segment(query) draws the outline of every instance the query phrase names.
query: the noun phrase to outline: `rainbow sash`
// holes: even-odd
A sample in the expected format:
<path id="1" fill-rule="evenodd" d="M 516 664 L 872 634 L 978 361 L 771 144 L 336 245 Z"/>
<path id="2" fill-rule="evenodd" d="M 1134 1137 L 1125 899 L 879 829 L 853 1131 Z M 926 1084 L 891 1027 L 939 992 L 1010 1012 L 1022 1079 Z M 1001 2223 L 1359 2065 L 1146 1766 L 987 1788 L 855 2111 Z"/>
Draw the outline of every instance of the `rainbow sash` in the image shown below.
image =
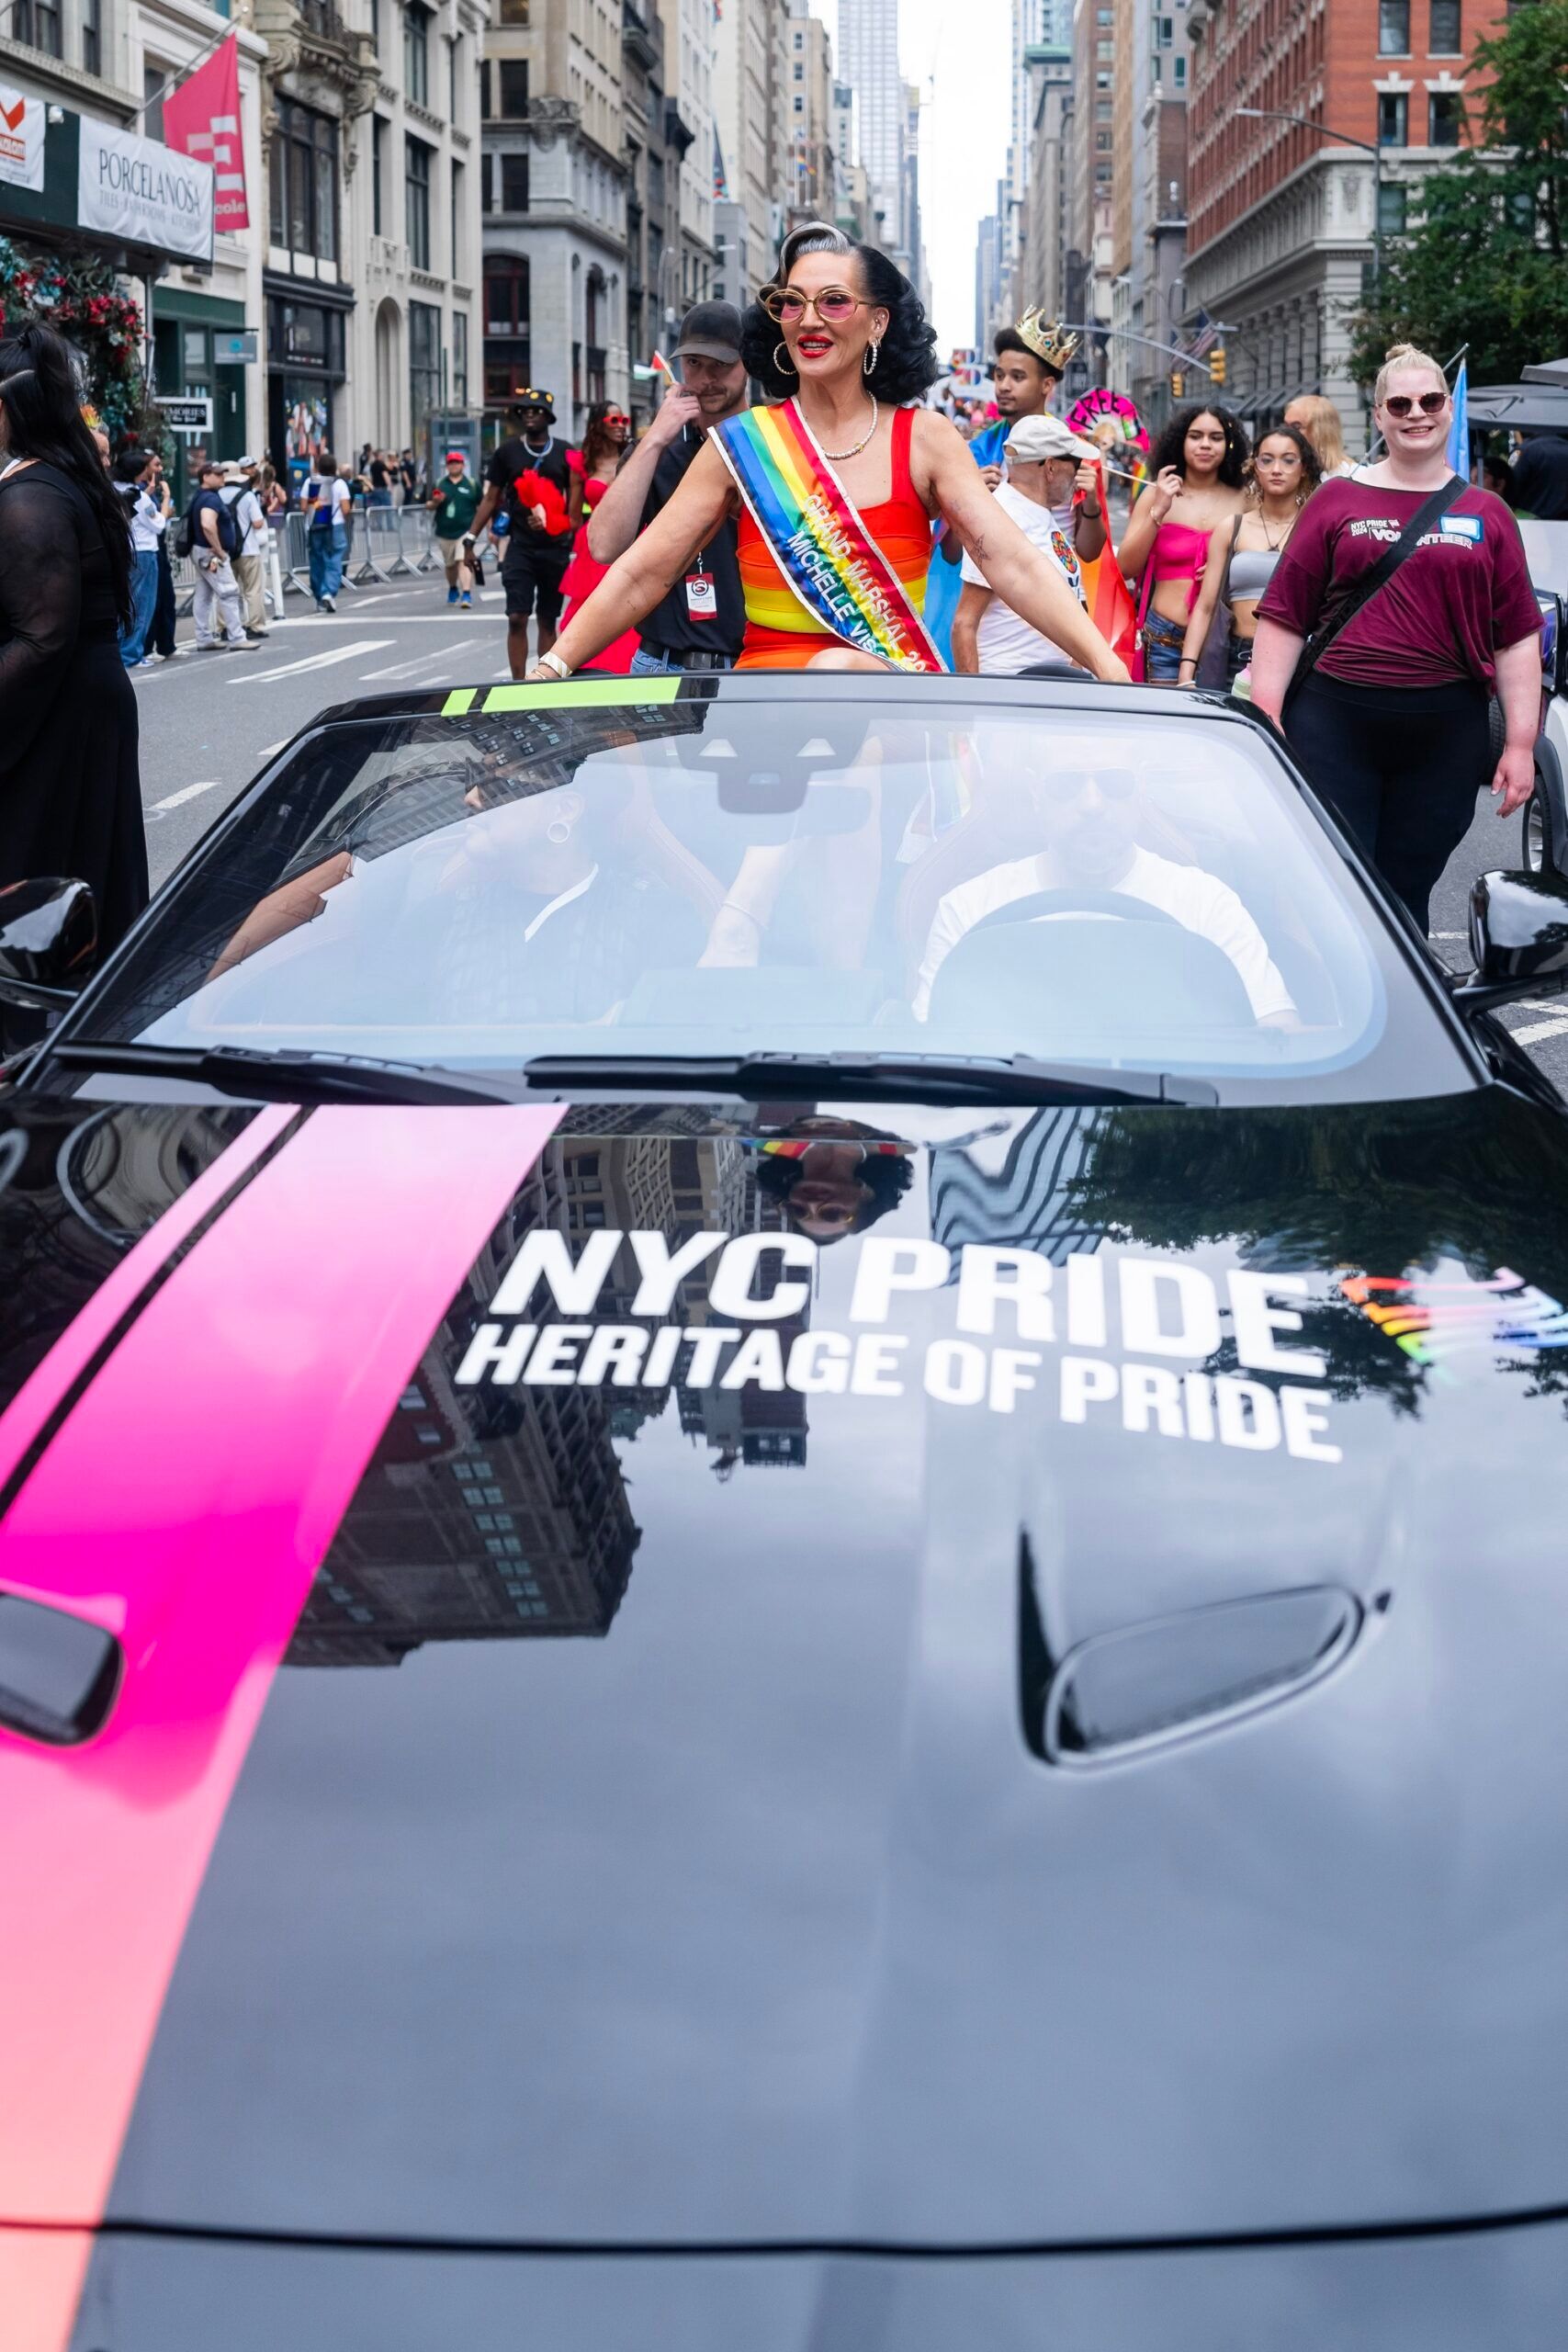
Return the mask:
<path id="1" fill-rule="evenodd" d="M 776 406 L 752 409 L 709 430 L 709 440 L 717 449 L 789 589 L 811 617 L 840 640 L 900 670 L 942 673 L 945 666 L 897 575 L 869 532 L 793 400 Z"/>

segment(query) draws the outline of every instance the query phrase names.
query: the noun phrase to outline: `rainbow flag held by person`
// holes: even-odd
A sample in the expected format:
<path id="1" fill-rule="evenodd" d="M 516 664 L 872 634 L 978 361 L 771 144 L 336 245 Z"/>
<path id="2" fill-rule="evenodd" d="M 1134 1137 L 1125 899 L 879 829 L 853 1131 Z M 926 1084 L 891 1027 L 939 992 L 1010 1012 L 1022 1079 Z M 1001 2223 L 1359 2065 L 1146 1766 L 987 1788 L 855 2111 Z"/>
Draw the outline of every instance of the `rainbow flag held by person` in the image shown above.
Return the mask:
<path id="1" fill-rule="evenodd" d="M 903 671 L 942 673 L 946 667 L 897 575 L 871 535 L 793 400 L 773 407 L 754 408 L 710 429 L 709 434 L 791 592 L 813 619 L 851 646 Z"/>

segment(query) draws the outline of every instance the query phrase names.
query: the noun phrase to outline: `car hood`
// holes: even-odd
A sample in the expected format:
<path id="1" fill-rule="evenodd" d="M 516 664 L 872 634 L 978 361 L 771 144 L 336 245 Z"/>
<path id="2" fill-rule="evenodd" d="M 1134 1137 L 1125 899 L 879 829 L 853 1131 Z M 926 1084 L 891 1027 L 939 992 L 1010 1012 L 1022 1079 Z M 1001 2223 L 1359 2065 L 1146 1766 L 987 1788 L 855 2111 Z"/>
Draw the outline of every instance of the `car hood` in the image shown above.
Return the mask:
<path id="1" fill-rule="evenodd" d="M 8 1341 L 0 1586 L 115 1634 L 124 1670 L 100 1728 L 73 1747 L 0 1731 L 0 1837 L 7 1896 L 0 2218 L 522 2246 L 1050 2246 L 1377 2223 L 1541 2206 L 1568 2182 L 1568 1918 L 1557 1854 L 1568 1820 L 1568 1630 L 1553 1541 L 1567 1498 L 1562 1124 L 1496 1089 L 1387 1111 L 1038 1112 L 970 1128 L 918 1110 L 858 1127 L 861 1229 L 816 1250 L 788 1225 L 802 1132 L 694 1111 L 28 1111 L 0 1146 Z M 1052 1754 L 1046 1691 L 1097 1637 L 1175 1618 L 1187 1665 L 1110 1680 L 1142 1747 Z M 1204 1628 L 1260 1596 L 1327 1589 L 1349 1612 L 1310 1673 L 1246 1686 L 1222 1640 L 1203 1700 Z"/>

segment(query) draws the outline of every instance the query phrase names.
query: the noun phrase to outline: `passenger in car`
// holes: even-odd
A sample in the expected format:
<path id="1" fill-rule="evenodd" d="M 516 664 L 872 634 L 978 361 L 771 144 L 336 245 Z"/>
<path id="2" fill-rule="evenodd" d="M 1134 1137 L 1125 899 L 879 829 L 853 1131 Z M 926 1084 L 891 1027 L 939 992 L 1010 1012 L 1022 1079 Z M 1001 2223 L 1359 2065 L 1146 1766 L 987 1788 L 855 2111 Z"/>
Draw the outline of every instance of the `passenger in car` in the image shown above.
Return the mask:
<path id="1" fill-rule="evenodd" d="M 922 958 L 912 1007 L 916 1019 L 929 1019 L 934 981 L 944 961 L 964 935 L 998 909 L 1044 891 L 1113 892 L 1144 901 L 1220 949 L 1233 965 L 1246 990 L 1255 1021 L 1271 1025 L 1296 1026 L 1297 1010 L 1255 921 L 1232 888 L 1202 868 L 1164 858 L 1142 844 L 1146 811 L 1143 787 L 1131 770 L 1106 768 L 1032 777 L 1028 787 L 1043 845 L 1036 854 L 991 866 L 947 892 L 940 901 Z"/>

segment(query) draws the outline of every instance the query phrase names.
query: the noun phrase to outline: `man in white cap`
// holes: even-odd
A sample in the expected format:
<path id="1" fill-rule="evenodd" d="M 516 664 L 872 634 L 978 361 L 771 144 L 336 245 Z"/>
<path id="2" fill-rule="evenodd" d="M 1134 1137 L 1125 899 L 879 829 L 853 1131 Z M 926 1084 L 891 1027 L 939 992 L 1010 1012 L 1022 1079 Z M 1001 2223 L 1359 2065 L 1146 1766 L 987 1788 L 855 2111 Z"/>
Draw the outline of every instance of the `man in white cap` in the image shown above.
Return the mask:
<path id="1" fill-rule="evenodd" d="M 1006 477 L 994 492 L 999 506 L 1061 570 L 1081 605 L 1085 601 L 1075 539 L 1075 494 L 1082 490 L 1085 498 L 1077 514 L 1091 503 L 1099 515 L 1098 478 L 1091 467 L 1099 454 L 1092 445 L 1076 438 L 1059 418 L 1041 414 L 1021 417 L 1011 427 L 1005 446 Z M 962 593 L 953 631 L 954 670 L 966 673 L 1011 674 L 1042 668 L 1069 673 L 1075 666 L 1066 654 L 1012 611 L 988 585 L 967 552 L 962 562 Z M 1081 547 L 1086 560 L 1100 549 Z"/>
<path id="2" fill-rule="evenodd" d="M 232 571 L 244 610 L 244 630 L 247 640 L 256 641 L 269 635 L 264 584 L 264 556 L 268 536 L 266 521 L 255 487 L 261 461 L 252 455 L 225 466 L 222 500 L 232 513 L 238 537 L 238 550 L 232 558 Z"/>

